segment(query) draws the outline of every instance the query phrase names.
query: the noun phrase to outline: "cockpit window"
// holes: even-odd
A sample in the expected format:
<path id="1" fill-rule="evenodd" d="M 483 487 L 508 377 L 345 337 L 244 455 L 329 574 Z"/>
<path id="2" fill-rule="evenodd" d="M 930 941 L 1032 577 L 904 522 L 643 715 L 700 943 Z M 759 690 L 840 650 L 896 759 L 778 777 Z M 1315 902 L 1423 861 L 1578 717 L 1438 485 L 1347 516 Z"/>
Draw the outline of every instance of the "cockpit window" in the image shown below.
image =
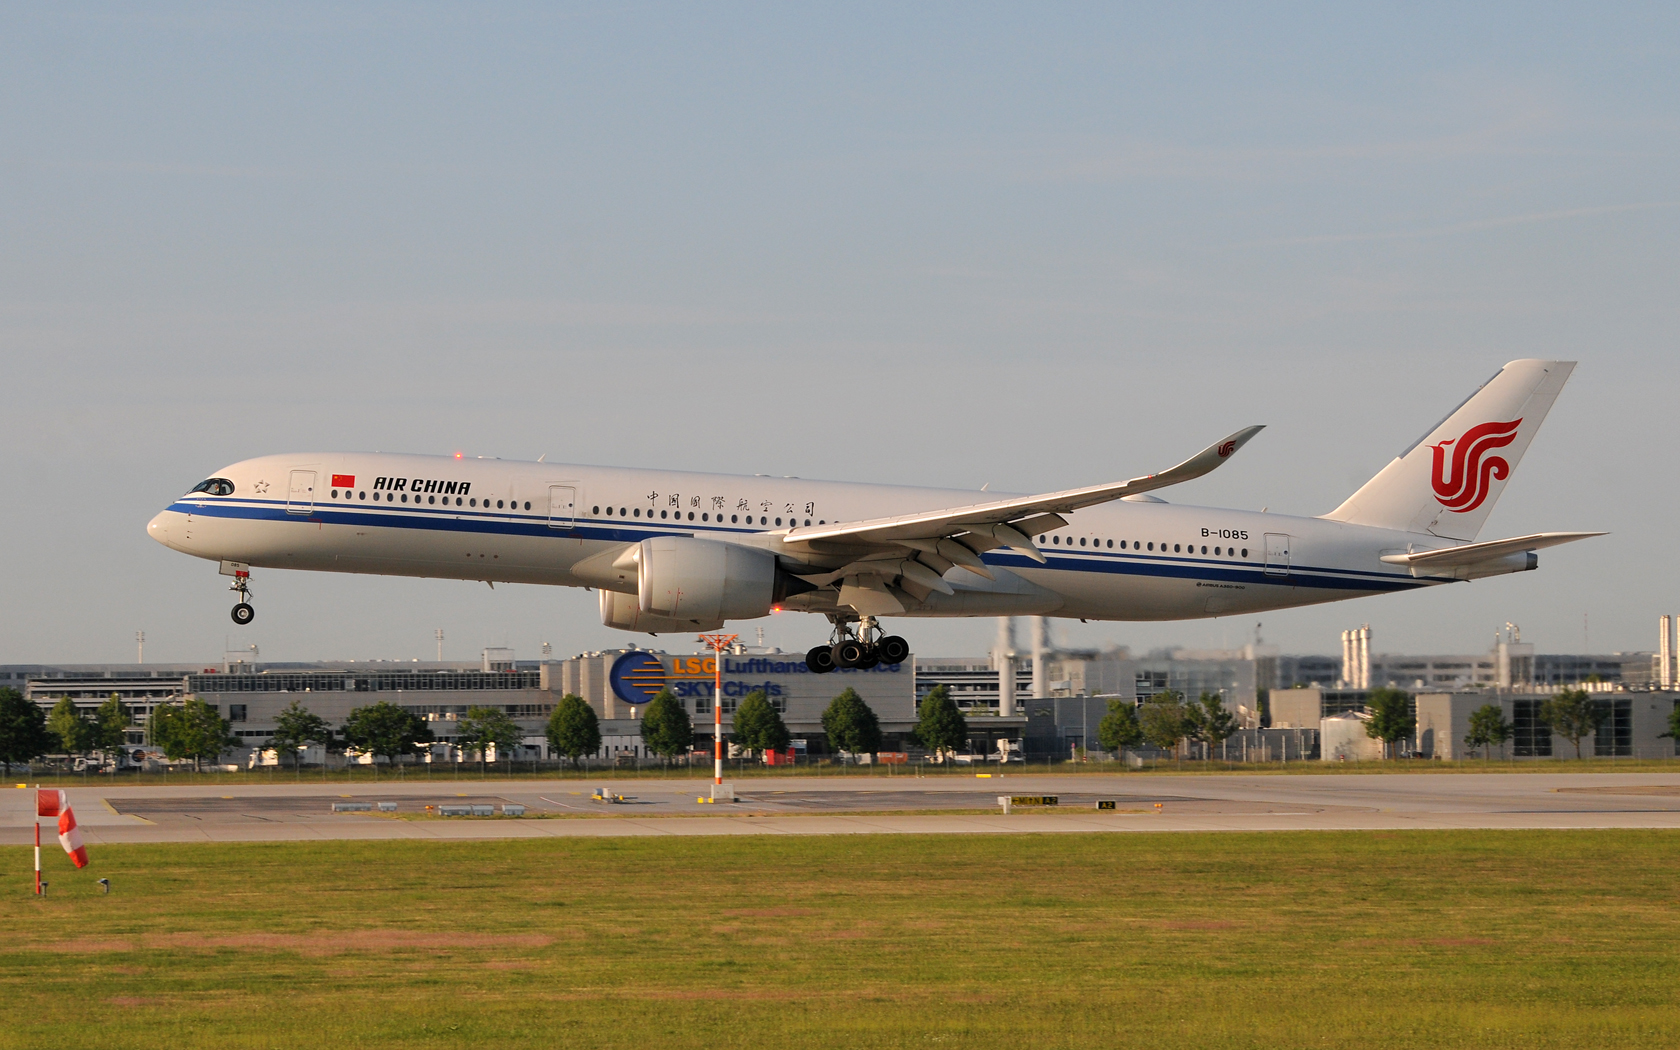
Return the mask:
<path id="1" fill-rule="evenodd" d="M 234 494 L 234 485 L 230 480 L 222 478 L 210 478 L 191 488 L 191 492 L 203 492 L 211 495 L 224 496 Z"/>

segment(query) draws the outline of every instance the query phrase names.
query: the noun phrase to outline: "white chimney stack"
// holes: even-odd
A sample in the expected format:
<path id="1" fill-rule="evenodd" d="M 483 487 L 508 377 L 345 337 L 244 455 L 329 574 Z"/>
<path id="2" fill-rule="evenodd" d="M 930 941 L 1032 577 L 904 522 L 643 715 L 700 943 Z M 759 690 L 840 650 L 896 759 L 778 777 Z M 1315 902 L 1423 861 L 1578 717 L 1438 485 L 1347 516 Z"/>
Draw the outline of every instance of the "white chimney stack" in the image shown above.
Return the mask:
<path id="1" fill-rule="evenodd" d="M 997 642 L 993 654 L 993 665 L 999 675 L 999 717 L 1010 717 L 1016 714 L 1016 648 L 1013 617 L 1000 617 Z"/>
<path id="2" fill-rule="evenodd" d="M 1659 618 L 1658 676 L 1660 688 L 1666 691 L 1671 689 L 1675 684 L 1675 617 L 1665 614 Z"/>
<path id="3" fill-rule="evenodd" d="M 1370 689 L 1370 651 L 1371 629 L 1368 623 L 1355 630 L 1344 630 L 1341 635 L 1342 645 L 1342 683 L 1346 688 L 1361 689 Z"/>

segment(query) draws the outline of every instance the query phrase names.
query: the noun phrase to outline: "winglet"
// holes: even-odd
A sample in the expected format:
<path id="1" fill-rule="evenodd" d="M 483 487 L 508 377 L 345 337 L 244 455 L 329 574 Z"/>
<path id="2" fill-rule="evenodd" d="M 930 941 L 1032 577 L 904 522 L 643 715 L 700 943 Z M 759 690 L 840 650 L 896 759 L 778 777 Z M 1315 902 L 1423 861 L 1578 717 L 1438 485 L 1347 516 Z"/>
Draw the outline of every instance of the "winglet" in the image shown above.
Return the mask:
<path id="1" fill-rule="evenodd" d="M 1210 446 L 1182 462 L 1161 472 L 1130 481 L 1125 486 L 1129 494 L 1138 493 L 1182 483 L 1203 476 L 1224 464 L 1230 457 L 1263 429 L 1263 424 L 1247 427 Z"/>

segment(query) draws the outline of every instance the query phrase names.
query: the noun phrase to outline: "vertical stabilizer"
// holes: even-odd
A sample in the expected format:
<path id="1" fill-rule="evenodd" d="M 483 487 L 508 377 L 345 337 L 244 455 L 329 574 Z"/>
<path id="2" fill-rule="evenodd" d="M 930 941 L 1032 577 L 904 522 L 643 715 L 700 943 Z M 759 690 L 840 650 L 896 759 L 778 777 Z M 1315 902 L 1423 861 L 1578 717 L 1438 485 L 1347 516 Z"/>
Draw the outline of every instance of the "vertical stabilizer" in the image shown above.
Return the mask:
<path id="1" fill-rule="evenodd" d="M 1432 430 L 1394 460 L 1325 518 L 1356 524 L 1430 534 L 1463 541 L 1474 540 L 1576 363 L 1532 359 L 1511 361 Z"/>

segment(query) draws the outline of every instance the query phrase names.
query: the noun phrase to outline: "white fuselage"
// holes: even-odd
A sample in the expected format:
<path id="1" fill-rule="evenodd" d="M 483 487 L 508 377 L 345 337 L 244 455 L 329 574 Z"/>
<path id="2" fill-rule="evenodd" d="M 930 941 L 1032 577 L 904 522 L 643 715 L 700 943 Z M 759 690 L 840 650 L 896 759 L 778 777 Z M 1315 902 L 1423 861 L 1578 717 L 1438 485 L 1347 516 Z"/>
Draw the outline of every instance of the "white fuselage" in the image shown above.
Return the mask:
<path id="1" fill-rule="evenodd" d="M 263 567 L 589 587 L 572 569 L 591 556 L 657 535 L 684 535 L 773 548 L 787 527 L 862 520 L 979 503 L 1001 494 L 779 478 L 392 454 L 330 453 L 263 457 L 231 465 L 217 475 L 232 482 L 232 494 L 188 493 L 151 520 L 149 533 L 168 547 L 200 558 Z M 1187 619 L 1297 606 L 1449 582 L 1381 562 L 1383 553 L 1442 546 L 1439 538 L 1311 518 L 1123 500 L 1070 513 L 1067 527 L 1032 538 L 1047 560 L 1043 565 L 1004 547 L 984 554 L 996 582 L 957 566 L 945 575 L 956 595 L 935 594 L 906 616 L 1038 614 L 1105 620 Z M 833 600 L 820 593 L 792 596 L 785 609 L 830 612 Z"/>

